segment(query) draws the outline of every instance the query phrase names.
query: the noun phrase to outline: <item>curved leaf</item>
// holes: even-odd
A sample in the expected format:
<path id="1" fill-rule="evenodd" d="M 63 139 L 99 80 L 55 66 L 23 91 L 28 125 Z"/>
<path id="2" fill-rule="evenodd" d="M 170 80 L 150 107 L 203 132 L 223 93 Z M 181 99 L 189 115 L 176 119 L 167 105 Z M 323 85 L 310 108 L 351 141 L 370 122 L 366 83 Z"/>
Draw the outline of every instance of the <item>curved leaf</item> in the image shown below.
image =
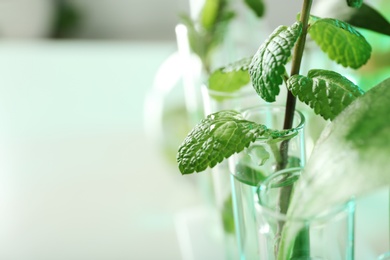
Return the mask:
<path id="1" fill-rule="evenodd" d="M 362 28 L 386 35 L 390 36 L 390 22 L 377 10 L 364 2 L 360 8 L 351 8 L 347 6 L 344 2 L 329 2 L 326 6 L 329 14 L 329 18 L 334 18 L 348 23 L 353 26 Z M 310 23 L 314 22 L 312 19 Z M 309 17 L 313 18 L 313 16 Z"/>
<path id="2" fill-rule="evenodd" d="M 366 29 L 383 34 L 390 36 L 390 24 L 388 20 L 374 8 L 364 3 L 359 9 L 351 9 L 346 12 L 339 12 L 340 19 L 345 21 L 349 23 L 354 26 Z"/>
<path id="3" fill-rule="evenodd" d="M 280 130 L 282 131 L 267 129 L 266 126 L 245 120 L 241 114 L 235 111 L 228 110 L 226 111 L 220 111 L 210 115 L 199 123 L 188 135 L 179 148 L 177 156 L 178 165 L 182 174 L 187 174 L 195 172 L 200 172 L 204 170 L 208 167 L 213 167 L 218 163 L 236 153 L 240 152 L 252 142 L 261 137 L 270 140 L 281 138 L 295 130 Z"/>
<path id="4" fill-rule="evenodd" d="M 329 58 L 344 66 L 344 67 L 359 68 L 367 62 L 371 54 L 371 46 L 361 34 L 349 24 L 332 18 L 325 18 L 315 21 L 309 28 L 309 33 L 311 37 L 321 48 L 324 52 L 328 54 Z"/>
<path id="5" fill-rule="evenodd" d="M 285 71 L 285 65 L 291 55 L 291 51 L 302 31 L 302 26 L 300 22 L 296 22 L 291 27 L 282 26 L 278 27 L 270 36 L 266 42 L 262 44 L 254 56 L 250 65 L 249 71 L 253 86 L 258 94 L 267 102 L 273 102 L 281 89 L 278 87 L 282 84 Z"/>
<path id="6" fill-rule="evenodd" d="M 179 168 L 182 174 L 188 174 L 194 172 L 200 172 L 204 170 L 208 167 L 213 167 L 224 159 L 230 156 L 236 152 L 240 152 L 258 137 L 266 133 L 266 127 L 244 119 L 242 115 L 234 111 L 221 111 L 210 115 L 199 123 L 188 135 L 179 149 L 177 157 Z"/>
<path id="7" fill-rule="evenodd" d="M 320 114 L 323 118 L 332 120 L 353 101 L 364 93 L 360 88 L 346 78 L 336 72 L 324 70 L 310 70 L 307 77 L 300 75 L 295 75 L 289 78 L 287 82 L 287 86 L 294 96 L 297 96 L 301 101 L 306 103 L 312 108 L 316 114 Z"/>
<path id="8" fill-rule="evenodd" d="M 212 90 L 226 92 L 233 92 L 238 90 L 242 87 L 246 85 L 250 82 L 250 79 L 248 71 L 249 65 L 252 58 L 244 58 L 225 67 L 219 69 L 213 72 L 210 76 L 208 80 L 208 88 Z"/>
<path id="9" fill-rule="evenodd" d="M 360 8 L 362 6 L 363 2 L 363 0 L 347 0 L 348 7 L 349 6 L 355 8 Z"/>

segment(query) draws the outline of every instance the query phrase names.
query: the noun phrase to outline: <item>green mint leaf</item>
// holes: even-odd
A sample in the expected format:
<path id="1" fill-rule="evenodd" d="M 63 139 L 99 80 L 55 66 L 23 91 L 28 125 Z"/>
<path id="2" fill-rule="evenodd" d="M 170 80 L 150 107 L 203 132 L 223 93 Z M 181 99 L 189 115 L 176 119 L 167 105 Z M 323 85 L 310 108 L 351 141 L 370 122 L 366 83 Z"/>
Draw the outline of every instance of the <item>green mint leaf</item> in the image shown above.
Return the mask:
<path id="1" fill-rule="evenodd" d="M 350 67 L 356 69 L 360 67 L 366 63 L 370 57 L 371 53 L 371 46 L 361 34 L 349 24 L 336 19 L 328 18 L 316 20 L 309 28 L 309 33 L 311 37 L 321 48 L 324 52 L 328 54 L 329 58 L 346 67 Z"/>
<path id="2" fill-rule="evenodd" d="M 360 8 L 362 5 L 363 4 L 363 0 L 347 0 L 347 5 L 354 8 Z"/>
<path id="3" fill-rule="evenodd" d="M 296 22 L 291 27 L 281 26 L 276 29 L 270 36 L 266 42 L 260 46 L 258 50 L 254 56 L 250 65 L 249 71 L 252 83 L 257 93 L 267 102 L 274 102 L 276 97 L 280 91 L 279 87 L 283 81 L 283 76 L 285 73 L 285 66 L 291 54 L 291 50 L 295 44 L 302 31 L 302 26 L 300 22 Z"/>
<path id="4" fill-rule="evenodd" d="M 310 70 L 307 77 L 300 75 L 295 75 L 289 78 L 287 82 L 287 86 L 294 96 L 297 96 L 301 101 L 306 103 L 313 109 L 316 114 L 320 114 L 323 118 L 332 120 L 342 111 L 358 97 L 364 93 L 360 88 L 346 78 L 336 72 L 324 70 Z"/>
<path id="5" fill-rule="evenodd" d="M 263 0 L 244 0 L 245 4 L 255 13 L 258 18 L 259 16 L 259 18 L 263 16 L 265 12 L 265 6 Z"/>
<path id="6" fill-rule="evenodd" d="M 208 80 L 208 88 L 211 90 L 223 92 L 228 92 L 230 93 L 238 90 L 250 82 L 250 78 L 248 70 L 250 62 L 252 58 L 244 58 L 225 67 L 219 69 L 213 72 L 210 76 Z"/>
<path id="7" fill-rule="evenodd" d="M 335 16 L 339 19 L 349 23 L 354 26 L 370 30 L 379 33 L 390 36 L 390 24 L 388 20 L 374 8 L 364 3 L 361 7 L 357 9 L 353 8 L 349 8 L 348 10 L 337 10 Z"/>
<path id="8" fill-rule="evenodd" d="M 195 172 L 200 172 L 204 170 L 208 167 L 213 167 L 218 163 L 236 153 L 241 151 L 257 138 L 262 136 L 272 138 L 277 135 L 274 131 L 270 131 L 263 125 L 245 120 L 241 114 L 237 112 L 228 110 L 230 111 L 220 111 L 210 115 L 199 123 L 188 135 L 179 148 L 177 158 L 179 169 L 183 175 Z"/>

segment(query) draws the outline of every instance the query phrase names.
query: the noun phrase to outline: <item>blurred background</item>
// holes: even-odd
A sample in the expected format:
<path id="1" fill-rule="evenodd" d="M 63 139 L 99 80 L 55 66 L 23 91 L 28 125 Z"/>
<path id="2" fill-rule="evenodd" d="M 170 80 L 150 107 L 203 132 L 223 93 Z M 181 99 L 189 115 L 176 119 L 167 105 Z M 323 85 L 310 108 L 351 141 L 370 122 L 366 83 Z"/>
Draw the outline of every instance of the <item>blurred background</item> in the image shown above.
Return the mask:
<path id="1" fill-rule="evenodd" d="M 175 41 L 174 27 L 178 23 L 180 14 L 189 12 L 189 1 L 183 0 L 152 1 L 130 0 L 102 0 L 98 2 L 91 0 L 3 0 L 0 3 L 1 20 L 0 21 L 2 37 L 12 39 L 79 39 L 104 40 L 171 41 Z M 267 12 L 266 16 L 272 28 L 280 24 L 287 24 L 295 20 L 295 14 L 300 9 L 291 3 L 281 0 L 267 1 Z"/>
<path id="2" fill-rule="evenodd" d="M 154 79 L 159 69 L 177 50 L 175 30 L 180 13 L 189 13 L 189 2 L 185 0 L 146 1 L 131 0 L 0 0 L 0 259 L 40 260 L 47 259 L 183 259 L 176 228 L 178 213 L 204 204 L 192 176 L 181 177 L 174 161 L 166 159 L 154 137 L 155 129 L 144 129 L 146 125 L 159 129 L 159 106 L 146 108 L 151 116 L 146 124 L 144 116 L 145 99 L 155 86 Z M 280 1 L 270 1 L 276 8 Z"/>
<path id="3" fill-rule="evenodd" d="M 161 148 L 163 115 L 159 109 L 164 96 L 155 96 L 156 77 L 167 71 L 174 74 L 171 79 L 166 79 L 172 88 L 180 85 L 177 73 L 179 68 L 172 60 L 177 51 L 175 28 L 179 21 L 179 13 L 189 13 L 189 0 L 144 1 L 134 0 L 0 0 L 0 259 L 36 260 L 51 259 L 183 259 L 186 236 L 176 230 L 182 230 L 182 216 L 202 214 L 198 209 L 205 202 L 196 185 L 196 176 L 181 176 L 171 155 L 166 157 Z M 299 9 L 295 5 L 296 1 L 268 0 L 264 27 L 271 30 L 280 24 L 292 24 Z M 220 259 L 216 245 L 202 241 L 204 255 Z M 181 126 L 172 120 L 168 131 L 174 131 Z M 199 227 L 202 232 L 208 225 Z"/>

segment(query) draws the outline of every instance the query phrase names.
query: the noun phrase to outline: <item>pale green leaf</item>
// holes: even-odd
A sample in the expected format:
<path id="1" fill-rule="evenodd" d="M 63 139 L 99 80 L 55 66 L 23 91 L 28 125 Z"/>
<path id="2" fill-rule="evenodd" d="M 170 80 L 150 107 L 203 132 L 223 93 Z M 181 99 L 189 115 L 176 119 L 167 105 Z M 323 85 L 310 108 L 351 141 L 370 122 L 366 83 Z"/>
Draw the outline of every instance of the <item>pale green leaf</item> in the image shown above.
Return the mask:
<path id="1" fill-rule="evenodd" d="M 245 58 L 215 71 L 211 74 L 208 80 L 208 89 L 221 92 L 226 92 L 230 93 L 238 90 L 249 83 L 250 79 L 248 69 L 250 63 L 252 58 Z"/>
<path id="2" fill-rule="evenodd" d="M 241 151 L 257 138 L 262 137 L 268 139 L 279 138 L 291 132 L 291 130 L 284 130 L 280 131 L 267 129 L 267 127 L 244 119 L 240 113 L 233 111 L 220 111 L 210 115 L 199 123 L 188 135 L 179 148 L 177 158 L 179 169 L 183 175 L 195 172 L 200 172 L 204 170 L 208 167 L 212 168 L 214 166 L 232 155 Z"/>
<path id="3" fill-rule="evenodd" d="M 309 28 L 309 33 L 311 37 L 321 48 L 324 52 L 328 54 L 329 58 L 342 65 L 345 67 L 350 67 L 355 69 L 360 67 L 366 63 L 370 57 L 371 53 L 371 46 L 361 34 L 349 24 L 332 18 L 326 18 L 315 21 Z"/>
<path id="4" fill-rule="evenodd" d="M 302 26 L 300 22 L 296 22 L 291 27 L 281 26 L 276 29 L 270 36 L 266 42 L 260 46 L 253 58 L 249 70 L 252 83 L 257 93 L 267 102 L 273 102 L 280 91 L 279 87 L 283 81 L 283 76 L 285 73 L 285 66 L 291 54 L 291 50 L 295 44 L 302 31 Z"/>
<path id="5" fill-rule="evenodd" d="M 287 86 L 294 96 L 296 96 L 303 102 L 307 104 L 313 109 L 316 114 L 320 114 L 323 118 L 332 120 L 342 111 L 358 97 L 364 93 L 359 87 L 343 76 L 333 71 L 321 70 L 310 70 L 307 77 L 300 75 L 295 75 L 289 78 L 287 82 Z"/>

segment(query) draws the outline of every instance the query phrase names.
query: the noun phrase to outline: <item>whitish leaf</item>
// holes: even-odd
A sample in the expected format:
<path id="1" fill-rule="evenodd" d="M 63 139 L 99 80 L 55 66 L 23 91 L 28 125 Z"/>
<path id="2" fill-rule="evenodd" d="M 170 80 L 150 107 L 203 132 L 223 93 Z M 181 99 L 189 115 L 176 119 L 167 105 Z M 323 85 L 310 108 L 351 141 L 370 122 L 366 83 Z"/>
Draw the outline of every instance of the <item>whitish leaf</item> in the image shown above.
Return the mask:
<path id="1" fill-rule="evenodd" d="M 282 131 L 268 130 L 266 126 L 245 120 L 240 113 L 233 111 L 220 111 L 210 115 L 199 123 L 188 135 L 179 148 L 177 159 L 180 170 L 182 174 L 187 174 L 195 172 L 200 172 L 204 170 L 208 167 L 213 167 L 224 159 L 229 157 L 233 154 L 241 151 L 257 138 L 261 137 L 268 138 L 278 138 L 288 133 L 288 130 Z"/>
<path id="2" fill-rule="evenodd" d="M 354 197 L 359 197 L 383 188 L 388 188 L 390 184 L 390 108 L 389 104 L 390 96 L 390 78 L 374 87 L 358 98 L 349 106 L 332 122 L 326 127 L 316 144 L 303 172 L 295 187 L 290 203 L 288 214 L 292 218 L 296 217 L 307 218 L 320 214 L 344 203 Z M 282 241 L 291 241 L 299 231 L 299 227 L 291 226 L 284 230 Z M 291 244 L 287 242 L 281 251 L 287 252 Z"/>
<path id="3" fill-rule="evenodd" d="M 215 91 L 228 92 L 230 93 L 238 90 L 242 87 L 248 84 L 250 80 L 248 69 L 252 58 L 246 58 L 219 69 L 213 72 L 210 76 L 208 82 L 208 88 Z"/>
<path id="4" fill-rule="evenodd" d="M 302 24 L 298 22 L 289 27 L 283 26 L 278 27 L 270 36 L 266 42 L 262 44 L 254 56 L 250 65 L 249 71 L 252 83 L 257 93 L 267 102 L 273 102 L 280 91 L 279 87 L 283 81 L 283 76 L 285 72 L 285 66 L 291 54 L 291 50 L 295 44 L 302 31 Z"/>
<path id="5" fill-rule="evenodd" d="M 358 110 L 353 113 L 350 110 L 351 116 L 354 116 L 354 121 L 351 120 L 351 125 L 349 131 L 346 133 L 345 138 L 346 142 L 353 144 L 353 147 L 363 154 L 368 152 L 370 148 L 376 149 L 379 154 L 381 150 L 386 154 L 390 155 L 390 108 L 389 104 L 390 98 L 390 79 L 389 79 L 366 93 L 367 97 L 353 105 Z M 356 106 L 364 106 L 364 109 Z M 384 169 L 390 170 L 390 167 Z M 371 156 L 375 156 L 374 152 Z"/>
<path id="6" fill-rule="evenodd" d="M 349 6 L 355 8 L 360 8 L 362 6 L 363 2 L 363 0 L 347 0 L 348 7 Z"/>
<path id="7" fill-rule="evenodd" d="M 300 75 L 291 76 L 287 82 L 287 86 L 294 96 L 297 96 L 301 101 L 306 103 L 312 108 L 316 114 L 320 114 L 323 118 L 332 120 L 353 101 L 364 93 L 361 89 L 349 80 L 336 72 L 324 70 L 310 70 L 307 77 Z"/>
<path id="8" fill-rule="evenodd" d="M 388 187 L 390 183 L 390 108 L 389 104 L 390 96 L 390 77 L 378 85 L 372 88 L 362 96 L 358 98 L 349 106 L 332 122 L 325 128 L 317 143 L 302 175 L 299 185 L 295 191 L 291 206 L 291 214 L 305 214 L 312 215 L 330 207 L 344 202 L 354 196 L 358 196 L 382 187 Z"/>
<path id="9" fill-rule="evenodd" d="M 332 18 L 325 18 L 315 21 L 309 28 L 309 33 L 311 37 L 321 48 L 324 52 L 328 54 L 329 58 L 344 66 L 344 67 L 359 68 L 367 62 L 371 54 L 371 46 L 361 34 L 349 24 Z"/>

